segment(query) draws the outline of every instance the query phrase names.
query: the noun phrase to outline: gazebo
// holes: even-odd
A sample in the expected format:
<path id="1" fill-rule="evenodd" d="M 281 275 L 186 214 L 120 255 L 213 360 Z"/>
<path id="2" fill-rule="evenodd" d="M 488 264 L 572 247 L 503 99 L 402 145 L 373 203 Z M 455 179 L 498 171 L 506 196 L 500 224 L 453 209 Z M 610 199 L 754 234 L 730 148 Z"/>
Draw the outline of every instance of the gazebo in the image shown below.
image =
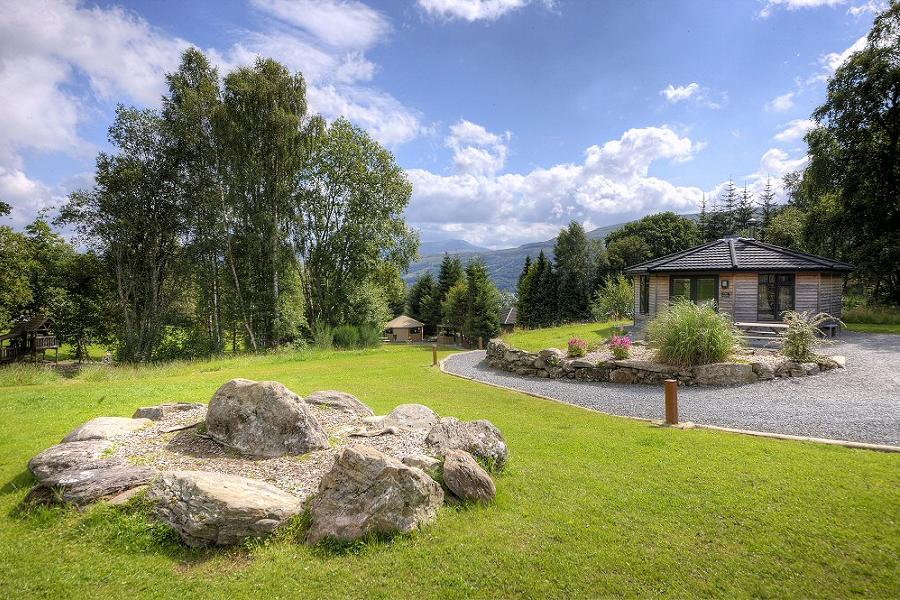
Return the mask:
<path id="1" fill-rule="evenodd" d="M 405 315 L 401 315 L 388 322 L 385 326 L 385 332 L 390 342 L 397 342 L 420 341 L 424 340 L 424 323 Z"/>
<path id="2" fill-rule="evenodd" d="M 53 333 L 53 320 L 46 316 L 36 316 L 29 320 L 20 322 L 14 325 L 10 331 L 0 337 L 0 362 L 11 362 L 28 359 L 37 362 L 39 352 L 43 361 L 47 350 L 55 349 L 55 358 L 58 362 L 58 339 Z"/>

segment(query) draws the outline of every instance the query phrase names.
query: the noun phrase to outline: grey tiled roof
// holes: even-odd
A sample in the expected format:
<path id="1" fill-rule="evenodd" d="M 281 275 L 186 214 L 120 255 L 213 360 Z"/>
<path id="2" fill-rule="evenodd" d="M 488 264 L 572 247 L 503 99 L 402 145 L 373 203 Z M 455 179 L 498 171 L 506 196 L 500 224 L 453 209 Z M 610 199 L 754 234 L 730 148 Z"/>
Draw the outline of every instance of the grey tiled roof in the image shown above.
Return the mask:
<path id="1" fill-rule="evenodd" d="M 628 267 L 625 272 L 632 274 L 650 272 L 726 271 L 767 271 L 776 270 L 799 271 L 853 271 L 852 265 L 838 261 L 760 242 L 752 238 L 728 238 L 718 240 L 689 249 Z"/>
<path id="2" fill-rule="evenodd" d="M 511 307 L 505 314 L 501 314 L 501 324 L 506 325 L 515 325 L 517 322 L 517 312 L 515 307 Z"/>

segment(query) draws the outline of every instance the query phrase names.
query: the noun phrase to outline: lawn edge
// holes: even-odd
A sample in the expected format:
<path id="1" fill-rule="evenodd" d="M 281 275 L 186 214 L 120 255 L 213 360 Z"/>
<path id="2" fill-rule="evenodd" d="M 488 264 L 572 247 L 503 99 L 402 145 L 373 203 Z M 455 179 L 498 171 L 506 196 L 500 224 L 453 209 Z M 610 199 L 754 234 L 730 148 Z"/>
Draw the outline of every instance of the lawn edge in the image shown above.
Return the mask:
<path id="1" fill-rule="evenodd" d="M 900 453 L 900 446 L 896 446 L 807 436 L 802 436 L 725 427 L 698 423 L 694 423 L 694 428 L 757 437 L 790 441 L 804 442 L 891 453 Z M 445 368 L 445 361 L 453 356 L 482 351 L 476 350 L 451 353 L 439 361 L 440 372 L 451 376 L 485 385 L 518 393 L 595 413 L 612 417 L 654 424 L 663 423 L 657 420 L 626 415 L 618 415 L 575 404 L 565 402 L 556 398 L 503 385 L 483 381 L 479 379 L 451 372 Z"/>

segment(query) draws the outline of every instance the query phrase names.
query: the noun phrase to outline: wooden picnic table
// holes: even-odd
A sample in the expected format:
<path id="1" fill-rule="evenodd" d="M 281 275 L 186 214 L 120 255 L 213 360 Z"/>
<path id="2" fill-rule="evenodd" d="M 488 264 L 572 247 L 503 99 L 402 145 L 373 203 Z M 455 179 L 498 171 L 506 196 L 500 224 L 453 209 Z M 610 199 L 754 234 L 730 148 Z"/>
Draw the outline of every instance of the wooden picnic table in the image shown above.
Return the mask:
<path id="1" fill-rule="evenodd" d="M 781 322 L 735 322 L 736 327 L 742 331 L 746 340 L 761 340 L 777 342 L 781 342 L 783 333 L 788 329 L 788 325 Z"/>

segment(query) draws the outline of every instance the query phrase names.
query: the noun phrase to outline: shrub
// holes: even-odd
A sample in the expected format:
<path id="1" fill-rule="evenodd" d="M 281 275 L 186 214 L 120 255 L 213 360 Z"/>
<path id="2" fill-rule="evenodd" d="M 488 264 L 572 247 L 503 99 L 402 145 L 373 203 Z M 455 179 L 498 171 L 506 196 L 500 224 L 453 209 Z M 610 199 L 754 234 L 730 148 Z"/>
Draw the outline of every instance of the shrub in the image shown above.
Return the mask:
<path id="1" fill-rule="evenodd" d="M 578 338 L 571 338 L 568 342 L 568 357 L 584 357 L 587 353 L 588 345 L 585 340 Z"/>
<path id="2" fill-rule="evenodd" d="M 900 324 L 900 308 L 884 306 L 861 306 L 844 311 L 843 320 L 849 323 L 878 324 Z"/>
<path id="3" fill-rule="evenodd" d="M 656 356 L 658 361 L 678 366 L 689 366 L 719 362 L 728 358 L 739 343 L 740 335 L 728 317 L 717 312 L 711 302 L 698 305 L 686 300 L 680 300 L 673 303 L 649 323 L 648 332 L 651 343 L 656 349 Z"/>
<path id="4" fill-rule="evenodd" d="M 627 359 L 630 355 L 632 345 L 632 341 L 630 337 L 626 336 L 613 335 L 608 345 L 614 357 L 618 360 Z"/>
<path id="5" fill-rule="evenodd" d="M 629 278 L 623 275 L 617 277 L 607 276 L 602 285 L 597 291 L 591 305 L 592 316 L 598 321 L 621 320 L 633 313 L 634 299 L 634 293 L 633 286 Z"/>
<path id="6" fill-rule="evenodd" d="M 812 348 L 820 331 L 819 326 L 826 322 L 833 321 L 840 323 L 838 319 L 826 313 L 813 313 L 806 311 L 801 312 L 793 311 L 786 311 L 783 315 L 784 322 L 789 326 L 784 335 L 783 354 L 794 361 L 803 362 L 809 361 L 815 358 Z"/>
<path id="7" fill-rule="evenodd" d="M 382 342 L 382 329 L 380 326 L 371 324 L 359 326 L 359 344 L 361 348 L 372 348 L 379 347 Z"/>
<path id="8" fill-rule="evenodd" d="M 350 349 L 359 347 L 360 339 L 360 332 L 357 326 L 349 324 L 344 324 L 334 328 L 332 337 L 334 346 L 341 349 Z"/>
<path id="9" fill-rule="evenodd" d="M 319 349 L 331 349 L 333 346 L 333 329 L 326 323 L 320 321 L 316 323 L 313 333 L 313 345 Z"/>

